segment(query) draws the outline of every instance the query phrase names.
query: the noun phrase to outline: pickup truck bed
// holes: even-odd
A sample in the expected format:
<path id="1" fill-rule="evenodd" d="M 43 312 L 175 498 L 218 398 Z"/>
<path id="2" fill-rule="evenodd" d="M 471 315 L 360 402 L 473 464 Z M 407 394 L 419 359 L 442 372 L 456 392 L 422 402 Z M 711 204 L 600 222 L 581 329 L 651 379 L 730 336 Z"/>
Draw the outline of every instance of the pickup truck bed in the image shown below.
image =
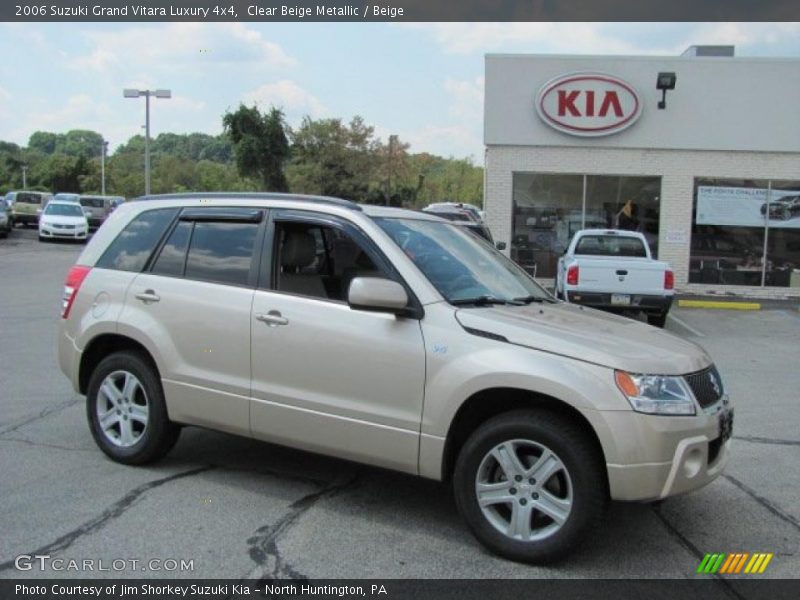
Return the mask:
<path id="1" fill-rule="evenodd" d="M 559 261 L 556 282 L 557 295 L 569 302 L 616 311 L 629 310 L 645 312 L 651 324 L 663 327 L 674 296 L 672 273 L 667 263 L 653 259 L 644 236 L 635 232 L 615 230 L 584 230 L 576 233 L 566 252 Z"/>

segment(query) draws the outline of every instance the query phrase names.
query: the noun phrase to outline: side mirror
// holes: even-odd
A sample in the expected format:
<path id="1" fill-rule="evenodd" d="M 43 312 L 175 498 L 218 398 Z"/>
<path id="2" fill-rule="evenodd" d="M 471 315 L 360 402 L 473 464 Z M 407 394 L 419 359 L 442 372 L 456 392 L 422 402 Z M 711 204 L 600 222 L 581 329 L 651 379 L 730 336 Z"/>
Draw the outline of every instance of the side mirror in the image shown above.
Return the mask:
<path id="1" fill-rule="evenodd" d="M 506 242 L 500 241 L 495 244 L 496 248 L 501 251 L 506 249 L 508 247 L 507 246 Z"/>
<path id="2" fill-rule="evenodd" d="M 396 314 L 404 312 L 408 305 L 409 299 L 404 287 L 396 282 L 385 278 L 363 277 L 356 277 L 351 281 L 348 292 L 348 303 L 352 309 L 379 312 L 386 312 Z"/>

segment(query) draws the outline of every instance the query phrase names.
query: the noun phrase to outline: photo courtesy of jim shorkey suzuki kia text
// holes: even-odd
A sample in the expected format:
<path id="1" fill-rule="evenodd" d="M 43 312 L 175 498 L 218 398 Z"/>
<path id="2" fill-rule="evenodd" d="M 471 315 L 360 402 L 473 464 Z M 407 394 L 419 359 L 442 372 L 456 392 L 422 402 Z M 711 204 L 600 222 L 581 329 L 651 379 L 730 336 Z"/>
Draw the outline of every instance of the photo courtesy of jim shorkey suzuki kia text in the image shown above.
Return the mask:
<path id="1" fill-rule="evenodd" d="M 190 584 L 171 584 L 125 583 L 84 585 L 64 583 L 41 585 L 16 584 L 14 588 L 16 596 L 39 596 L 43 595 L 79 597 L 124 598 L 153 597 L 157 598 L 172 597 L 178 598 L 182 597 L 191 598 L 199 596 L 226 597 L 233 596 L 237 597 L 306 596 L 332 596 L 343 597 L 348 596 L 386 598 L 391 594 L 386 585 L 380 584 L 358 585 L 318 585 L 307 583 L 291 583 L 285 584 L 261 582 L 257 584 L 214 584 L 210 585 Z"/>

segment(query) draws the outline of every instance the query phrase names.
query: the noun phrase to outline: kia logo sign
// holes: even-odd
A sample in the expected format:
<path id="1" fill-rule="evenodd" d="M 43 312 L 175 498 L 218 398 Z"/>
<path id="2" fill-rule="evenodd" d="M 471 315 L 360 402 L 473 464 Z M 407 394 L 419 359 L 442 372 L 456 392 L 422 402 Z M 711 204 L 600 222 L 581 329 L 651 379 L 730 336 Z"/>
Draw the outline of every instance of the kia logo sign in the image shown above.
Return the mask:
<path id="1" fill-rule="evenodd" d="M 546 83 L 539 92 L 536 99 L 536 108 L 539 115 L 546 123 L 555 129 L 571 135 L 582 136 L 601 136 L 613 134 L 625 129 L 633 124 L 641 114 L 641 104 L 638 95 L 631 85 L 620 79 L 609 75 L 597 73 L 577 73 L 559 77 Z"/>

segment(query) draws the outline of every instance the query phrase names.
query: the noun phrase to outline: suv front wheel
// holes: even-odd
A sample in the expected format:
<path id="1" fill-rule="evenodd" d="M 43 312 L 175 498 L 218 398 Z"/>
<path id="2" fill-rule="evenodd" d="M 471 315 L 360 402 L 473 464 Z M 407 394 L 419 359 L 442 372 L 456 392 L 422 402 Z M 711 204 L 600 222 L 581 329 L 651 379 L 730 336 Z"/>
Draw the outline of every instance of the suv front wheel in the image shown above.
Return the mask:
<path id="1" fill-rule="evenodd" d="M 513 560 L 534 563 L 545 563 L 562 557 L 573 549 L 601 518 L 607 499 L 607 487 L 602 463 L 596 449 L 583 432 L 567 419 L 545 410 L 520 410 L 499 415 L 487 421 L 470 436 L 459 454 L 454 472 L 454 493 L 459 510 L 478 540 L 494 552 Z"/>
<path id="2" fill-rule="evenodd" d="M 138 353 L 125 351 L 112 354 L 102 360 L 92 374 L 87 391 L 87 415 L 93 437 L 102 451 L 115 461 L 127 464 L 144 464 L 161 458 L 174 446 L 180 431 L 178 426 L 169 421 L 160 381 L 152 366 Z"/>

